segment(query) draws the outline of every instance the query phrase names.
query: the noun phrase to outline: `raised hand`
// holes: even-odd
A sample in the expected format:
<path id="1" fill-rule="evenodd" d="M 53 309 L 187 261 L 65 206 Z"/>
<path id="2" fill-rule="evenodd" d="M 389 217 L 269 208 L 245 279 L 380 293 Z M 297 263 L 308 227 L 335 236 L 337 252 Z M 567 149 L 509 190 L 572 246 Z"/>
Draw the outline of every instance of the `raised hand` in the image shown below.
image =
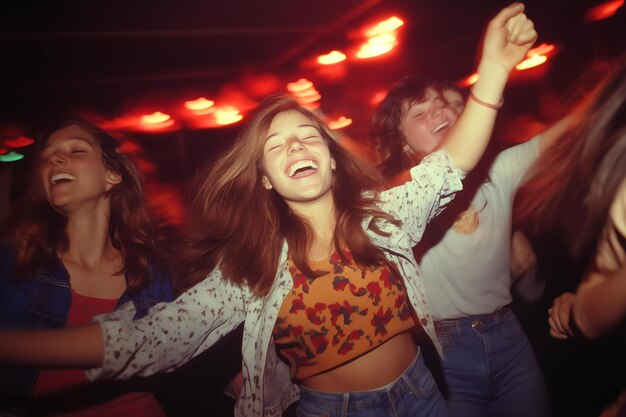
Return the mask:
<path id="1" fill-rule="evenodd" d="M 501 67 L 508 73 L 523 59 L 536 40 L 538 35 L 534 28 L 534 24 L 524 13 L 524 3 L 514 3 L 499 12 L 488 24 L 483 43 L 482 60 L 485 63 L 491 62 Z"/>

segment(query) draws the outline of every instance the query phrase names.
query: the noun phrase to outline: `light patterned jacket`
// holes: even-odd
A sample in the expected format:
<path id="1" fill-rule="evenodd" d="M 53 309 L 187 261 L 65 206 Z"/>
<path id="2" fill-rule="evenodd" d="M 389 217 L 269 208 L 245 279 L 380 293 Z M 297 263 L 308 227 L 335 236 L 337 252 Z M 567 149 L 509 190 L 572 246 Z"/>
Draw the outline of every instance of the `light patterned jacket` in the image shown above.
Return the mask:
<path id="1" fill-rule="evenodd" d="M 219 269 L 214 270 L 206 279 L 190 289 L 173 302 L 155 305 L 144 319 L 132 321 L 132 307 L 95 318 L 101 325 L 106 342 L 104 367 L 85 371 L 90 379 L 125 378 L 135 375 L 148 375 L 161 371 L 170 371 L 186 362 L 206 349 L 241 323 L 245 321 L 242 348 L 244 384 L 235 408 L 235 415 L 239 417 L 262 416 L 279 417 L 286 408 L 299 397 L 299 389 L 291 380 L 288 366 L 278 358 L 272 337 L 272 333 L 280 307 L 293 284 L 287 265 L 288 248 L 285 242 L 274 284 L 265 297 L 254 297 L 246 286 L 240 287 L 222 279 Z M 427 156 L 421 164 L 411 170 L 412 181 L 381 193 L 380 208 L 403 222 L 400 227 L 380 219 L 376 225 L 390 236 L 382 236 L 369 229 L 370 219 L 364 221 L 363 226 L 373 243 L 382 249 L 404 278 L 409 299 L 425 330 L 441 354 L 441 349 L 435 334 L 424 287 L 411 249 L 421 237 L 428 221 L 435 217 L 462 187 L 463 172 L 453 163 L 444 149 Z"/>

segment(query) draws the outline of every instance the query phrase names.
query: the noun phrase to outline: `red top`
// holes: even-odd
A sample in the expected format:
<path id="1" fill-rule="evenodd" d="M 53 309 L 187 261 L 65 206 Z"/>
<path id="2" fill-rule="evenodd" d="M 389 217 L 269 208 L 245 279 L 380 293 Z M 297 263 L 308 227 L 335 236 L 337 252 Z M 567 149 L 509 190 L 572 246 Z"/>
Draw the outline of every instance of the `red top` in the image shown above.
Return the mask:
<path id="1" fill-rule="evenodd" d="M 34 406 L 36 414 L 43 415 L 82 417 L 94 416 L 105 417 L 131 416 L 136 417 L 166 417 L 157 400 L 148 392 L 132 392 L 118 396 L 109 401 L 103 400 L 111 395 L 104 392 L 96 384 L 89 382 L 86 378 L 83 370 L 78 368 L 46 369 L 41 370 L 36 382 L 34 390 Z M 81 295 L 72 290 L 72 300 L 66 326 L 74 326 L 89 323 L 95 315 L 112 312 L 117 305 L 118 299 L 101 299 Z M 104 383 L 107 389 L 115 384 Z M 75 410 L 79 401 L 81 402 L 80 408 Z"/>

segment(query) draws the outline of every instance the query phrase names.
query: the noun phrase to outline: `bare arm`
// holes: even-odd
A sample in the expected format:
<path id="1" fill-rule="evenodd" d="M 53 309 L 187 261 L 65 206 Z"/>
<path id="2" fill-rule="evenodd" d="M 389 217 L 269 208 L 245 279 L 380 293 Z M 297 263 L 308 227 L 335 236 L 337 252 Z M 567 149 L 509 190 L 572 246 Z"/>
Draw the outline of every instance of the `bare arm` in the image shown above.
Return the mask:
<path id="1" fill-rule="evenodd" d="M 616 260 L 615 268 L 607 269 L 611 272 L 592 272 L 585 277 L 579 286 L 573 308 L 576 323 L 584 335 L 591 338 L 598 337 L 613 328 L 626 318 L 626 253 L 622 252 L 611 258 Z M 616 248 L 623 248 L 617 241 L 626 238 L 626 179 L 624 179 L 620 190 L 618 191 L 610 210 L 610 216 L 613 233 L 608 233 L 601 243 L 598 255 L 609 252 L 608 246 Z M 613 240 L 614 244 L 602 244 Z"/>
<path id="2" fill-rule="evenodd" d="M 52 330 L 0 330 L 0 362 L 7 362 L 17 364 L 25 364 L 41 366 L 87 367 L 97 367 L 102 365 L 104 356 L 104 346 L 102 332 L 99 323 L 91 323 L 86 325 Z"/>
<path id="3" fill-rule="evenodd" d="M 474 95 L 481 101 L 497 105 L 501 100 L 503 90 L 509 75 L 515 65 L 521 61 L 537 38 L 537 34 L 531 21 L 523 14 L 524 6 L 520 3 L 515 3 L 503 10 L 491 20 L 488 26 L 483 43 L 483 51 L 478 68 L 479 79 L 472 89 Z M 483 154 L 493 130 L 497 111 L 470 98 L 456 123 L 451 127 L 444 145 L 459 168 L 466 171 L 473 169 Z"/>
<path id="4" fill-rule="evenodd" d="M 626 263 L 616 272 L 608 276 L 597 273 L 590 274 L 578 288 L 573 307 L 575 321 L 582 333 L 589 338 L 597 338 L 620 323 L 626 316 Z"/>

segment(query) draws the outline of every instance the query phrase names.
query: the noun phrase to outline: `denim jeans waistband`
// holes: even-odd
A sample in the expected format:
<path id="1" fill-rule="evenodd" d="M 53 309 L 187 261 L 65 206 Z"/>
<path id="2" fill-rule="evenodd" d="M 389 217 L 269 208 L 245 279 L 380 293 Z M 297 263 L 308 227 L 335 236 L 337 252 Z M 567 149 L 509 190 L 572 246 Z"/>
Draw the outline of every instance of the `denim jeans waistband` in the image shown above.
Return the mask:
<path id="1" fill-rule="evenodd" d="M 341 408 L 364 406 L 370 406 L 383 405 L 388 403 L 388 393 L 393 392 L 399 395 L 412 389 L 406 383 L 404 379 L 415 380 L 420 372 L 421 368 L 425 366 L 421 357 L 421 352 L 418 346 L 418 352 L 415 358 L 407 368 L 397 379 L 390 383 L 380 387 L 370 390 L 346 392 L 329 392 L 316 390 L 302 386 L 300 388 L 300 401 L 310 401 L 331 406 L 341 406 Z"/>
<path id="2" fill-rule="evenodd" d="M 450 331 L 456 329 L 460 331 L 463 331 L 471 328 L 476 330 L 487 329 L 494 327 L 503 322 L 510 320 L 515 317 L 511 309 L 505 306 L 490 314 L 478 315 L 473 315 L 454 319 L 450 319 L 435 321 L 434 323 L 436 331 Z"/>

